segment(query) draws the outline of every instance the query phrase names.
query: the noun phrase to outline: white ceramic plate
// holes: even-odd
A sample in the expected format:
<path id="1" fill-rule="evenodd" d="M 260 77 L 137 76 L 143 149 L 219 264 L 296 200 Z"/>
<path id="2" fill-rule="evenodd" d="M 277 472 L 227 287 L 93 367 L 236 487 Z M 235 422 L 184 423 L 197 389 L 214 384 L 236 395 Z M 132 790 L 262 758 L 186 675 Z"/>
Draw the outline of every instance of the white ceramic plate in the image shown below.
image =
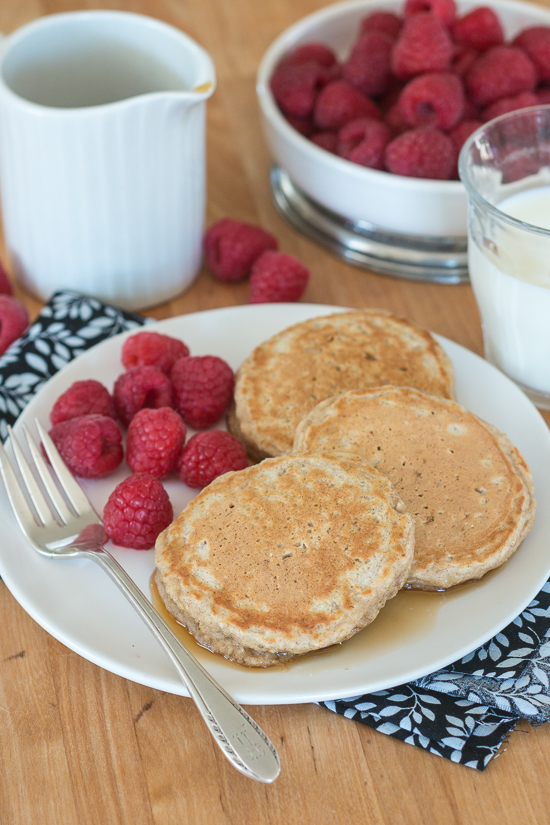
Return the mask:
<path id="1" fill-rule="evenodd" d="M 456 368 L 458 401 L 508 434 L 532 467 L 538 502 L 536 523 L 517 554 L 503 567 L 479 582 L 446 595 L 402 593 L 386 606 L 374 623 L 349 641 L 330 650 L 303 658 L 283 668 L 245 669 L 205 651 L 200 656 L 213 675 L 239 702 L 251 704 L 299 703 L 352 696 L 401 684 L 444 666 L 479 646 L 513 620 L 536 594 L 550 574 L 550 432 L 534 406 L 512 382 L 484 360 L 452 342 L 440 339 Z M 94 563 L 86 560 L 48 560 L 35 553 L 18 530 L 4 491 L 0 489 L 0 516 L 1 522 L 0 573 L 15 598 L 40 625 L 69 648 L 107 670 L 144 685 L 181 695 L 187 695 L 167 657 L 117 588 Z M 292 323 L 341 309 L 327 306 L 294 304 L 245 306 L 193 314 L 160 322 L 156 330 L 183 338 L 194 354 L 218 354 L 236 368 L 255 345 Z M 20 418 L 31 426 L 36 416 L 46 425 L 53 402 L 73 381 L 87 377 L 99 379 L 110 388 L 122 368 L 119 355 L 124 335 L 108 340 L 79 357 L 50 380 L 28 406 Z M 153 551 L 141 552 L 112 548 L 115 555 L 147 595 L 154 566 Z M 110 491 L 123 475 L 122 471 L 105 479 L 86 483 L 87 493 L 100 511 Z M 166 484 L 177 513 L 193 493 L 176 481 Z"/>

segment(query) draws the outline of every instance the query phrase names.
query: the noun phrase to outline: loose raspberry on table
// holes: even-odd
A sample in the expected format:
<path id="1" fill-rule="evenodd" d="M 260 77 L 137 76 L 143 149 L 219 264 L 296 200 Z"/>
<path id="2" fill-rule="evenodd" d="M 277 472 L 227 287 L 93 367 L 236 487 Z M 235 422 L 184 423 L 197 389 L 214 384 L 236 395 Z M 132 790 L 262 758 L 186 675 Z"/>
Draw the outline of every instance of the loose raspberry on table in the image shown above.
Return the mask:
<path id="1" fill-rule="evenodd" d="M 90 379 L 75 382 L 56 400 L 50 414 L 50 422 L 54 425 L 62 421 L 88 414 L 96 414 L 116 418 L 117 414 L 114 399 L 104 385 L 98 381 Z"/>
<path id="2" fill-rule="evenodd" d="M 398 36 L 401 30 L 403 23 L 403 18 L 392 12 L 380 10 L 371 13 L 362 19 L 360 26 L 360 35 L 376 31 L 385 34 L 395 40 Z"/>
<path id="3" fill-rule="evenodd" d="M 204 248 L 205 262 L 210 270 L 218 279 L 226 281 L 238 281 L 248 276 L 255 260 L 266 250 L 276 250 L 278 246 L 278 241 L 272 234 L 259 227 L 233 219 L 225 218 L 212 225 L 207 232 L 204 239 Z"/>
<path id="4" fill-rule="evenodd" d="M 535 66 L 538 76 L 539 81 L 543 81 L 550 80 L 550 27 L 544 26 L 537 26 L 526 29 L 519 33 L 513 41 L 513 45 L 519 47 L 525 51 Z"/>
<path id="5" fill-rule="evenodd" d="M 391 129 L 384 123 L 372 118 L 363 118 L 349 123 L 341 129 L 338 135 L 338 144 L 337 151 L 340 156 L 366 167 L 383 170 L 384 166 L 384 152 L 387 145 L 394 136 Z"/>
<path id="6" fill-rule="evenodd" d="M 440 19 L 430 12 L 419 12 L 406 18 L 402 31 L 394 46 L 392 54 L 392 68 L 395 75 L 399 78 L 405 79 L 421 73 L 445 71 L 449 68 L 454 51 L 454 47 L 448 31 Z"/>
<path id="7" fill-rule="evenodd" d="M 474 62 L 464 78 L 467 92 L 475 105 L 481 107 L 486 106 L 503 97 L 509 97 L 525 91 L 534 91 L 537 80 L 537 73 L 533 63 L 521 48 L 503 45 L 493 47 L 482 53 Z"/>
<path id="8" fill-rule="evenodd" d="M 117 485 L 109 497 L 103 512 L 103 521 L 106 532 L 115 545 L 140 550 L 147 550 L 153 547 L 158 536 L 173 521 L 173 508 L 167 493 L 160 481 L 152 475 L 140 473 L 129 477 Z"/>
<path id="9" fill-rule="evenodd" d="M 387 169 L 395 174 L 413 177 L 444 180 L 449 178 L 453 172 L 456 160 L 456 155 L 453 142 L 449 136 L 436 128 L 424 126 L 409 130 L 401 134 L 388 144 L 385 154 L 385 164 Z"/>
<path id="10" fill-rule="evenodd" d="M 436 72 L 420 75 L 410 80 L 401 93 L 398 103 L 404 121 L 410 127 L 425 125 L 433 125 L 445 131 L 450 129 L 459 122 L 463 114 L 465 101 L 463 84 L 458 76 L 450 72 Z"/>
<path id="11" fill-rule="evenodd" d="M 68 419 L 55 424 L 49 433 L 65 463 L 75 475 L 85 478 L 98 478 L 113 472 L 123 460 L 122 434 L 118 425 L 111 417 L 101 415 L 91 414 Z"/>
<path id="12" fill-rule="evenodd" d="M 404 8 L 404 14 L 406 18 L 419 12 L 430 12 L 440 19 L 445 26 L 450 26 L 455 19 L 457 10 L 455 0 L 406 0 Z"/>
<path id="13" fill-rule="evenodd" d="M 3 354 L 13 342 L 23 334 L 29 325 L 29 318 L 27 310 L 23 304 L 18 300 L 7 294 L 0 294 L 0 354 Z"/>
<path id="14" fill-rule="evenodd" d="M 348 58 L 343 65 L 342 72 L 342 78 L 367 96 L 378 96 L 387 92 L 390 87 L 392 78 L 391 67 L 391 55 L 394 41 L 382 32 L 372 31 L 364 34 L 356 41 Z"/>
<path id="15" fill-rule="evenodd" d="M 250 280 L 249 303 L 290 302 L 298 301 L 305 291 L 310 275 L 309 271 L 305 265 L 292 256 L 275 252 L 265 252 L 256 262 L 253 267 Z"/>
<path id="16" fill-rule="evenodd" d="M 477 50 L 483 51 L 493 46 L 504 44 L 504 33 L 498 16 L 490 7 L 482 6 L 474 9 L 455 21 L 451 27 L 451 33 L 455 43 L 472 47 Z"/>
<path id="17" fill-rule="evenodd" d="M 522 92 L 514 96 L 501 98 L 482 110 L 482 117 L 485 122 L 496 117 L 519 109 L 537 105 L 539 101 L 536 93 L 532 92 Z"/>
<path id="18" fill-rule="evenodd" d="M 220 430 L 212 430 L 192 436 L 185 446 L 178 463 L 178 473 L 182 481 L 190 487 L 195 488 L 205 487 L 217 477 L 227 472 L 245 469 L 249 464 L 245 449 L 239 440 L 230 433 Z"/>
<path id="19" fill-rule="evenodd" d="M 212 355 L 183 358 L 176 362 L 170 374 L 174 389 L 175 406 L 185 423 L 198 430 L 206 429 L 220 421 L 227 409 L 232 398 L 234 379 L 233 371 L 223 359 Z M 278 254 L 269 252 L 263 254 Z"/>
<path id="20" fill-rule="evenodd" d="M 317 128 L 322 131 L 336 131 L 347 123 L 360 117 L 380 117 L 380 111 L 374 102 L 366 97 L 349 83 L 343 80 L 328 83 L 319 94 L 317 98 L 314 110 L 314 121 Z"/>
<path id="21" fill-rule="evenodd" d="M 279 107 L 286 113 L 302 117 L 309 115 L 313 110 L 316 99 L 320 90 L 332 77 L 331 70 L 314 61 L 295 64 L 283 61 L 275 70 L 270 80 L 270 88 Z"/>
<path id="22" fill-rule="evenodd" d="M 138 411 L 132 419 L 128 428 L 126 443 L 126 462 L 134 473 L 147 473 L 159 478 L 164 478 L 173 470 L 182 450 L 186 433 L 186 428 L 179 414 L 171 408 L 167 407 L 153 409 L 144 408 Z"/>
<path id="23" fill-rule="evenodd" d="M 11 295 L 13 294 L 13 289 L 12 284 L 2 263 L 0 261 L 0 294 Z"/>
<path id="24" fill-rule="evenodd" d="M 118 377 L 115 383 L 113 393 L 118 416 L 124 425 L 128 425 L 137 411 L 143 408 L 154 408 L 172 406 L 173 398 L 172 383 L 166 374 L 156 367 L 152 366 L 139 366 L 130 369 Z"/>
<path id="25" fill-rule="evenodd" d="M 336 57 L 332 49 L 322 42 L 311 41 L 296 48 L 286 55 L 281 62 L 281 64 L 290 65 L 298 65 L 303 63 L 314 62 L 326 68 L 334 66 L 337 62 Z"/>
<path id="26" fill-rule="evenodd" d="M 176 359 L 189 355 L 189 349 L 185 343 L 179 339 L 153 331 L 145 330 L 134 334 L 127 338 L 122 347 L 121 360 L 126 370 L 138 366 L 155 366 L 168 375 Z"/>

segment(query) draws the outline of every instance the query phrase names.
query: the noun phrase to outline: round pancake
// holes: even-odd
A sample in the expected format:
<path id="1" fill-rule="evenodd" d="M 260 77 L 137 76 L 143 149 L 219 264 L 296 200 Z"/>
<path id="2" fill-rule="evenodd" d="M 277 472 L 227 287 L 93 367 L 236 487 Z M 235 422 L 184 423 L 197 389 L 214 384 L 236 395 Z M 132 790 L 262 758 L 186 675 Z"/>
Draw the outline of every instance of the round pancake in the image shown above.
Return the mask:
<path id="1" fill-rule="evenodd" d="M 365 309 L 311 319 L 288 328 L 255 348 L 237 372 L 234 395 L 234 404 L 228 416 L 228 426 L 231 432 L 243 441 L 252 460 L 290 453 L 297 424 L 316 404 L 326 398 L 350 389 L 391 384 L 412 386 L 435 395 L 453 398 L 454 373 L 451 361 L 431 334 L 406 320 L 379 309 Z"/>
<path id="2" fill-rule="evenodd" d="M 352 391 L 320 403 L 300 424 L 296 431 L 295 449 L 326 453 L 347 451 L 362 456 L 390 479 L 416 521 L 415 559 L 407 585 L 427 589 L 444 589 L 480 577 L 512 556 L 532 525 L 536 509 L 532 476 L 524 460 L 505 435 L 455 402 L 430 396 L 410 388 L 386 386 L 375 389 Z"/>
<path id="3" fill-rule="evenodd" d="M 414 522 L 389 482 L 362 459 L 351 455 L 303 455 L 272 458 L 246 469 L 222 475 L 201 492 L 157 539 L 155 554 L 159 591 L 169 611 L 188 628 L 200 644 L 237 662 L 251 666 L 269 666 L 345 640 L 373 620 L 385 602 L 399 590 L 408 577 L 414 554 Z"/>

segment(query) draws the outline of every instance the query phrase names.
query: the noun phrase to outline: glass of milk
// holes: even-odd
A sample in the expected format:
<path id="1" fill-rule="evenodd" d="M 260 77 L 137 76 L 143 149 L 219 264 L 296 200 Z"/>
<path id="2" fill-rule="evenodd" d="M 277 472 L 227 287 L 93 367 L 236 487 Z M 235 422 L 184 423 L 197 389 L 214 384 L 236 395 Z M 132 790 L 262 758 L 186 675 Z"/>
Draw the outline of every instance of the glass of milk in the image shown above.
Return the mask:
<path id="1" fill-rule="evenodd" d="M 481 316 L 486 358 L 513 379 L 539 408 L 550 409 L 550 105 L 516 111 L 492 120 L 476 131 L 462 149 L 459 161 L 459 172 L 468 194 L 468 257 L 470 278 Z"/>

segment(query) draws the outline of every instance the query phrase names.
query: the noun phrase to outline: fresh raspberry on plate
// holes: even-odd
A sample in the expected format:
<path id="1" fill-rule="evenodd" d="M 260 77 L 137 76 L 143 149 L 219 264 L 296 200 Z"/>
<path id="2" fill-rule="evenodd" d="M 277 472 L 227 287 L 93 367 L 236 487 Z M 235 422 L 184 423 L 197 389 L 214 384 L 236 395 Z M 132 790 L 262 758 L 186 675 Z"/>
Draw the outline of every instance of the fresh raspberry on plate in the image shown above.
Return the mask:
<path id="1" fill-rule="evenodd" d="M 23 304 L 18 300 L 7 294 L 0 294 L 0 355 L 4 353 L 13 342 L 22 335 L 29 325 L 29 319 L 27 310 Z"/>
<path id="2" fill-rule="evenodd" d="M 499 116 L 520 109 L 538 105 L 539 101 L 536 93 L 532 92 L 522 92 L 514 96 L 501 98 L 482 110 L 482 117 L 485 122 Z"/>
<path id="3" fill-rule="evenodd" d="M 248 276 L 255 260 L 266 250 L 275 250 L 279 247 L 277 240 L 272 234 L 257 226 L 252 225 L 236 220 L 227 218 L 219 221 L 212 225 L 207 232 L 204 239 L 204 252 L 206 265 L 217 278 L 224 281 L 238 281 Z"/>
<path id="4" fill-rule="evenodd" d="M 401 93 L 398 103 L 405 123 L 410 127 L 425 125 L 432 125 L 445 131 L 450 129 L 457 124 L 463 115 L 464 107 L 464 87 L 460 78 L 451 72 L 434 72 L 420 75 L 410 80 Z"/>
<path id="5" fill-rule="evenodd" d="M 391 54 L 393 47 L 393 40 L 382 32 L 372 31 L 364 34 L 356 41 L 347 60 L 343 65 L 342 72 L 342 78 L 367 96 L 379 96 L 388 91 L 392 80 L 391 65 Z"/>
<path id="6" fill-rule="evenodd" d="M 314 62 L 326 68 L 334 66 L 337 62 L 336 57 L 331 48 L 324 43 L 312 41 L 297 47 L 283 58 L 280 64 L 291 65 L 298 65 L 303 63 Z"/>
<path id="7" fill-rule="evenodd" d="M 146 408 L 139 410 L 132 419 L 128 428 L 126 443 L 126 462 L 133 473 L 147 473 L 159 478 L 164 478 L 173 470 L 182 450 L 186 433 L 186 428 L 179 414 L 169 406 L 155 409 Z"/>
<path id="8" fill-rule="evenodd" d="M 134 334 L 127 338 L 122 347 L 121 358 L 124 368 L 129 369 L 138 366 L 154 366 L 168 375 L 173 365 L 178 358 L 189 355 L 189 349 L 184 342 L 179 339 L 153 331 L 144 330 Z"/>
<path id="9" fill-rule="evenodd" d="M 403 23 L 403 18 L 393 12 L 379 10 L 371 13 L 362 19 L 360 25 L 360 36 L 367 33 L 376 31 L 384 34 L 395 40 L 398 36 L 401 30 Z"/>
<path id="10" fill-rule="evenodd" d="M 190 487 L 195 488 L 205 487 L 217 477 L 227 472 L 240 470 L 246 468 L 249 464 L 246 452 L 240 441 L 230 433 L 220 430 L 210 430 L 192 436 L 184 448 L 178 463 L 177 471 L 182 481 Z"/>
<path id="11" fill-rule="evenodd" d="M 316 98 L 320 90 L 332 77 L 331 70 L 326 68 L 315 61 L 294 64 L 283 61 L 275 70 L 270 80 L 270 88 L 278 105 L 284 113 L 295 115 L 302 117 L 306 116 L 313 111 Z"/>
<path id="12" fill-rule="evenodd" d="M 314 111 L 314 121 L 318 129 L 322 131 L 336 131 L 347 123 L 360 117 L 380 117 L 380 112 L 375 103 L 360 92 L 349 83 L 343 80 L 339 80 L 328 83 L 318 95 Z"/>
<path id="13" fill-rule="evenodd" d="M 123 458 L 122 434 L 116 422 L 109 416 L 91 414 L 68 419 L 55 424 L 49 433 L 65 463 L 75 475 L 85 478 L 99 478 L 115 470 L 120 464 Z"/>
<path id="14" fill-rule="evenodd" d="M 387 145 L 385 156 L 385 165 L 389 172 L 405 176 L 442 180 L 451 178 L 456 160 L 456 155 L 453 142 L 449 136 L 436 128 L 423 126 L 404 132 Z"/>
<path id="15" fill-rule="evenodd" d="M 103 521 L 106 532 L 115 545 L 140 550 L 147 550 L 153 547 L 158 536 L 173 521 L 173 508 L 167 493 L 160 481 L 152 475 L 140 473 L 129 477 L 117 485 L 109 497 L 103 512 Z"/>
<path id="16" fill-rule="evenodd" d="M 118 416 L 124 425 L 128 425 L 137 411 L 143 408 L 154 408 L 172 406 L 173 392 L 171 381 L 161 370 L 153 366 L 139 366 L 130 369 L 118 377 L 115 383 L 113 393 Z"/>
<path id="17" fill-rule="evenodd" d="M 392 131 L 384 122 L 371 118 L 363 118 L 349 123 L 341 129 L 338 135 L 338 146 L 337 151 L 340 156 L 366 167 L 383 170 L 384 166 L 384 149 L 393 137 Z"/>
<path id="18" fill-rule="evenodd" d="M 233 371 L 223 359 L 212 355 L 183 358 L 177 361 L 172 370 L 171 377 L 174 389 L 175 407 L 185 422 L 190 426 L 199 430 L 205 429 L 217 423 L 224 415 L 232 398 L 234 379 Z"/>
<path id="19" fill-rule="evenodd" d="M 537 73 L 534 65 L 525 52 L 517 47 L 502 45 L 493 47 L 482 53 L 474 62 L 464 78 L 467 93 L 476 106 L 481 107 L 486 106 L 504 97 L 510 97 L 525 91 L 534 91 L 537 80 Z"/>
<path id="20" fill-rule="evenodd" d="M 445 71 L 449 68 L 454 51 L 454 47 L 448 31 L 440 19 L 430 12 L 419 12 L 406 18 L 402 31 L 394 46 L 392 54 L 392 68 L 395 75 L 399 78 L 406 79 L 418 74 L 433 72 Z"/>
<path id="21" fill-rule="evenodd" d="M 492 8 L 482 6 L 474 9 L 455 21 L 451 27 L 451 33 L 455 43 L 472 47 L 482 52 L 491 47 L 504 43 L 504 33 L 499 18 Z"/>
<path id="22" fill-rule="evenodd" d="M 404 8 L 404 14 L 406 18 L 419 12 L 430 12 L 440 19 L 445 26 L 450 26 L 455 19 L 456 15 L 456 5 L 455 0 L 406 0 Z"/>
<path id="23" fill-rule="evenodd" d="M 252 270 L 250 281 L 249 303 L 290 302 L 298 301 L 305 291 L 309 278 L 310 273 L 306 266 L 294 257 L 286 254 L 275 252 L 265 252 L 255 263 Z"/>
<path id="24" fill-rule="evenodd" d="M 114 400 L 108 390 L 98 381 L 90 379 L 75 382 L 56 400 L 50 414 L 50 422 L 54 425 L 62 421 L 88 414 L 96 414 L 110 417 L 115 419 L 117 415 Z"/>
<path id="25" fill-rule="evenodd" d="M 550 80 L 550 26 L 533 26 L 520 32 L 512 42 L 512 45 L 517 46 L 525 52 L 531 59 L 535 65 L 539 80 Z"/>

